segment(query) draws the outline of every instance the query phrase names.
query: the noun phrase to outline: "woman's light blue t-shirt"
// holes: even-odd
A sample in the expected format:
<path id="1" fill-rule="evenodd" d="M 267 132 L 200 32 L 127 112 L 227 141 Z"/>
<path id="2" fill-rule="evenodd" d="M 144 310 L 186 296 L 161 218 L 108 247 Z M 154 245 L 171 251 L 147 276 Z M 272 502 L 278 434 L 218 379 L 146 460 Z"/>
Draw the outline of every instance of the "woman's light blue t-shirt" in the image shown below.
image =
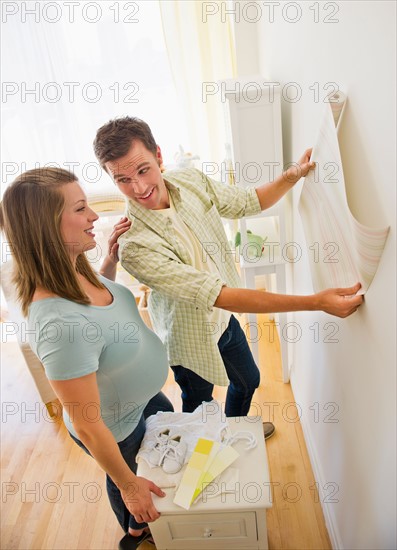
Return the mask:
<path id="1" fill-rule="evenodd" d="M 168 371 L 168 362 L 165 348 L 156 334 L 149 330 L 140 317 L 133 294 L 125 287 L 101 277 L 100 278 L 113 296 L 113 302 L 107 306 L 95 306 L 78 304 L 63 298 L 48 298 L 34 302 L 30 305 L 28 319 L 30 332 L 29 339 L 30 346 L 43 364 L 48 378 L 52 380 L 67 380 L 77 378 L 96 372 L 100 396 L 100 410 L 97 404 L 86 405 L 85 417 L 94 422 L 101 418 L 112 432 L 117 442 L 124 440 L 135 429 L 145 407 L 150 399 L 160 391 L 166 380 Z M 73 427 L 73 420 L 64 409 L 64 420 L 67 428 L 74 436 L 78 437 Z"/>

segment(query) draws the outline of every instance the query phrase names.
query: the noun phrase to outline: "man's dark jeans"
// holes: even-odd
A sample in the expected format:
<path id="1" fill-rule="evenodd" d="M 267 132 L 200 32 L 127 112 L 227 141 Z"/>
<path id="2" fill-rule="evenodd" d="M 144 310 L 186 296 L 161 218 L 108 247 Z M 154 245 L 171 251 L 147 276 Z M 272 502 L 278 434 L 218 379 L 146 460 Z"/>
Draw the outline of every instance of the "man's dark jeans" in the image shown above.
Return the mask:
<path id="1" fill-rule="evenodd" d="M 222 335 L 218 343 L 218 347 L 222 357 L 230 383 L 228 387 L 225 408 L 225 416 L 247 416 L 255 389 L 259 386 L 260 378 L 259 370 L 254 360 L 245 335 L 237 319 L 232 314 L 228 327 Z M 213 384 L 205 380 L 191 370 L 179 365 L 171 367 L 174 372 L 175 379 L 182 391 L 183 412 L 192 412 L 204 401 L 212 401 Z"/>

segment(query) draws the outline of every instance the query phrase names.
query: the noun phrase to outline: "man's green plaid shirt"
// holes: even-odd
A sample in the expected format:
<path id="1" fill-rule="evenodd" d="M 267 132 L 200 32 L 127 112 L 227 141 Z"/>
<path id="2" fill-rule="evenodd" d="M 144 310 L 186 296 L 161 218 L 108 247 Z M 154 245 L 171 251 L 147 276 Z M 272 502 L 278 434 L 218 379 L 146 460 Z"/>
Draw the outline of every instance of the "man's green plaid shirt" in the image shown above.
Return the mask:
<path id="1" fill-rule="evenodd" d="M 234 219 L 259 213 L 261 209 L 255 189 L 247 189 L 216 182 L 194 169 L 165 171 L 163 177 L 178 214 L 197 237 L 201 244 L 204 264 L 211 257 L 218 269 L 218 274 L 198 270 L 192 266 L 188 252 L 176 236 L 171 219 L 154 210 L 146 209 L 134 201 L 128 201 L 128 216 L 132 221 L 131 228 L 119 238 L 121 263 L 124 268 L 139 281 L 152 289 L 149 301 L 149 309 L 154 329 L 167 348 L 170 365 L 181 365 L 193 371 L 211 383 L 224 386 L 229 383 L 217 343 L 221 334 L 227 327 L 210 327 L 208 316 L 223 286 L 240 287 L 241 283 L 235 265 L 235 253 L 230 250 L 221 217 Z"/>

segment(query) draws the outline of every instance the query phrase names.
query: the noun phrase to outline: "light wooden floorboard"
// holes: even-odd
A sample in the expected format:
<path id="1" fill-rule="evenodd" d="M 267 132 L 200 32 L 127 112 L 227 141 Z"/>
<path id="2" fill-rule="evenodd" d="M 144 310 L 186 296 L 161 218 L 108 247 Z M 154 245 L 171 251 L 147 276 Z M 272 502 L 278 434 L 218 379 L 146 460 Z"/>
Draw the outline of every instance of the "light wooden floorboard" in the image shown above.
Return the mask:
<path id="1" fill-rule="evenodd" d="M 1 465 L 2 508 L 1 519 L 1 550 L 111 550 L 116 548 L 123 534 L 108 504 L 103 473 L 93 460 L 80 450 L 69 437 L 61 421 L 50 420 L 24 364 L 22 356 L 16 343 L 6 343 L 2 349 L 1 379 L 2 405 L 1 440 L 2 444 Z M 269 549 L 305 549 L 327 550 L 331 547 L 318 497 L 315 492 L 314 479 L 300 423 L 294 421 L 297 414 L 290 385 L 282 382 L 279 347 L 278 341 L 269 344 L 263 336 L 260 342 L 261 385 L 255 394 L 250 413 L 262 415 L 264 420 L 273 420 L 277 430 L 274 436 L 266 442 L 271 475 L 273 506 L 267 513 Z M 171 371 L 164 390 L 177 410 L 181 409 L 180 393 Z M 216 388 L 214 395 L 219 401 L 224 402 L 225 388 Z M 154 547 L 147 544 L 140 547 L 144 550 Z M 258 323 L 266 319 L 259 316 Z"/>

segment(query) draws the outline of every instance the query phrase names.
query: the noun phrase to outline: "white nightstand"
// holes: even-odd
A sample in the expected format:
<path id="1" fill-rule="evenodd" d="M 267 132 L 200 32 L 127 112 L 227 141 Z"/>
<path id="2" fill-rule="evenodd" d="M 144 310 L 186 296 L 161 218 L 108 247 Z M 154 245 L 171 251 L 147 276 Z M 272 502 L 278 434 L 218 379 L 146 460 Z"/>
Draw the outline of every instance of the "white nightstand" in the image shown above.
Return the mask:
<path id="1" fill-rule="evenodd" d="M 243 431 L 251 431 L 257 438 L 257 448 L 245 450 L 246 441 L 238 442 L 232 446 L 240 453 L 240 457 L 230 466 L 239 470 L 239 481 L 235 484 L 235 493 L 223 494 L 209 498 L 192 505 L 189 511 L 173 504 L 175 489 L 165 489 L 167 496 L 162 499 L 153 494 L 154 503 L 162 516 L 156 521 L 149 524 L 157 550 L 194 550 L 211 549 L 226 550 L 230 549 L 249 550 L 268 550 L 266 519 L 266 509 L 272 507 L 268 464 L 261 417 L 237 417 L 228 419 L 232 432 Z"/>

